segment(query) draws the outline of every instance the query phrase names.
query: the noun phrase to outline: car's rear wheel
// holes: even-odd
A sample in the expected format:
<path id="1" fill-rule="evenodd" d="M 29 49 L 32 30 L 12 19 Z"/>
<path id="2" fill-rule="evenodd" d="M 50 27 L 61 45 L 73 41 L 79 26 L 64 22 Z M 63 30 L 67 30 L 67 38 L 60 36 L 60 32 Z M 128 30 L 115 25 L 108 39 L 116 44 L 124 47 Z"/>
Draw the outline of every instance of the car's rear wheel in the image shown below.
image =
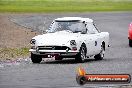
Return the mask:
<path id="1" fill-rule="evenodd" d="M 38 55 L 36 55 L 32 53 L 31 54 L 31 59 L 33 63 L 40 63 L 42 61 L 42 57 Z"/>
<path id="2" fill-rule="evenodd" d="M 102 44 L 101 47 L 101 52 L 98 54 L 94 56 L 95 60 L 102 60 L 104 57 L 105 51 L 105 47 L 103 46 L 106 46 Z"/>
<path id="3" fill-rule="evenodd" d="M 132 47 L 132 40 L 130 38 L 129 41 L 129 46 Z"/>
<path id="4" fill-rule="evenodd" d="M 75 61 L 78 62 L 82 62 L 80 63 L 84 62 L 85 58 L 86 60 L 86 52 L 87 52 L 85 44 L 82 44 L 81 48 L 80 48 L 79 52 L 75 57 Z"/>

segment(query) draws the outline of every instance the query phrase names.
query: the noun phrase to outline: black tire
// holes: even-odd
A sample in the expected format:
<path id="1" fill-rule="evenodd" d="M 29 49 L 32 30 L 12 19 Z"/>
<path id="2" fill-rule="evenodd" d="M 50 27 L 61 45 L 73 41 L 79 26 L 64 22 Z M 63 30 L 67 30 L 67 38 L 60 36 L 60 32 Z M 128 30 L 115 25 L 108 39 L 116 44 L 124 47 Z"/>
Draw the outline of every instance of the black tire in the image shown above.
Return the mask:
<path id="1" fill-rule="evenodd" d="M 36 55 L 32 53 L 31 54 L 31 59 L 33 63 L 40 63 L 42 61 L 42 57 L 38 55 Z"/>
<path id="2" fill-rule="evenodd" d="M 129 41 L 129 46 L 132 47 L 132 40 L 130 38 Z"/>
<path id="3" fill-rule="evenodd" d="M 101 45 L 101 52 L 98 54 L 94 56 L 95 60 L 102 60 L 104 57 L 105 49 L 105 45 Z"/>
<path id="4" fill-rule="evenodd" d="M 81 63 L 83 63 L 85 61 L 86 57 L 86 51 L 87 53 L 86 45 L 84 44 L 82 44 L 80 48 L 79 52 L 75 57 L 75 61 Z"/>

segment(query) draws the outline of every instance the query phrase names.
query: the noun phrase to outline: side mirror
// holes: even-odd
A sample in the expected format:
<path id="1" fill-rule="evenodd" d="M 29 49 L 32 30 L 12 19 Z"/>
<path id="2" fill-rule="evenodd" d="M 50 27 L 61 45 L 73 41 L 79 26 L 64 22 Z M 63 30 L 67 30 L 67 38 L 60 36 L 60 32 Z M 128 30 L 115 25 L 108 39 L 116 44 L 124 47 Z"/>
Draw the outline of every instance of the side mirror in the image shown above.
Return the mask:
<path id="1" fill-rule="evenodd" d="M 43 34 L 48 33 L 48 30 L 43 30 Z"/>
<path id="2" fill-rule="evenodd" d="M 49 30 L 45 30 L 46 34 Z"/>

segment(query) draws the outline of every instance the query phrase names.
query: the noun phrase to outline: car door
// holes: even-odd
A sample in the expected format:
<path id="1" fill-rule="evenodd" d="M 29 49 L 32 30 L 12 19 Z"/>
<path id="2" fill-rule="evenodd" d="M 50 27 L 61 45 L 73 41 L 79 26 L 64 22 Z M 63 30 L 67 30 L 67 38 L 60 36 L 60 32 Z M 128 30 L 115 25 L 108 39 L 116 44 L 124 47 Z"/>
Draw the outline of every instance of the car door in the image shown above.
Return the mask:
<path id="1" fill-rule="evenodd" d="M 81 34 L 79 38 L 79 41 L 81 44 L 84 43 L 86 44 L 87 51 L 86 55 L 89 56 L 93 54 L 93 49 L 90 47 L 93 47 L 92 44 L 93 46 L 93 42 L 92 37 L 89 33 L 86 27 L 86 24 L 84 23 L 82 23 L 80 27 L 82 31 L 81 30 Z"/>
<path id="2" fill-rule="evenodd" d="M 101 44 L 100 33 L 96 28 L 92 22 L 88 22 L 90 23 L 87 23 L 86 28 L 87 28 L 87 32 L 88 32 L 90 36 L 89 37 L 91 41 L 90 42 L 90 51 L 91 53 L 90 54 L 94 55 L 100 53 L 101 48 Z"/>

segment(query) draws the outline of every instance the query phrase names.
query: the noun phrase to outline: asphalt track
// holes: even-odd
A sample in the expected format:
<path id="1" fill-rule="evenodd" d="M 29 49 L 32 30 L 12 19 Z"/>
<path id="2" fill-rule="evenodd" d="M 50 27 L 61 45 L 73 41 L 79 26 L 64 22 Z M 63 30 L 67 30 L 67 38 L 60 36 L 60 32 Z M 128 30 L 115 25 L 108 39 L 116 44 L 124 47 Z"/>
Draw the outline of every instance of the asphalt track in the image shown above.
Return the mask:
<path id="1" fill-rule="evenodd" d="M 53 88 L 51 87 L 60 88 L 80 88 L 83 86 L 79 86 L 76 82 L 76 72 L 78 67 L 81 66 L 85 69 L 88 74 L 128 74 L 132 75 L 132 49 L 128 45 L 128 26 L 131 21 L 132 23 L 132 12 L 100 12 L 96 13 L 72 13 L 64 14 L 66 13 L 56 14 L 58 13 L 52 14 L 39 14 L 21 15 L 11 16 L 11 21 L 12 21 L 18 24 L 26 27 L 33 28 L 33 31 L 36 30 L 40 32 L 44 29 L 44 30 L 47 28 L 54 18 L 68 16 L 75 16 L 88 17 L 94 19 L 95 23 L 96 23 L 98 28 L 102 31 L 106 31 L 110 33 L 110 41 L 111 47 L 107 50 L 106 51 L 104 60 L 98 61 L 94 61 L 93 57 L 88 59 L 83 63 L 76 63 L 75 64 L 74 59 L 69 59 L 71 60 L 66 59 L 62 61 L 53 61 L 43 62 L 40 64 L 32 64 L 30 60 L 28 58 L 24 61 L 18 63 L 12 64 L 1 64 L 0 69 L 0 88 Z M 125 84 L 87 84 L 82 87 L 99 88 L 106 88 L 108 87 L 113 88 L 118 87 L 121 85 L 126 85 L 128 84 Z M 128 83 L 129 86 L 132 82 L 129 85 Z"/>

